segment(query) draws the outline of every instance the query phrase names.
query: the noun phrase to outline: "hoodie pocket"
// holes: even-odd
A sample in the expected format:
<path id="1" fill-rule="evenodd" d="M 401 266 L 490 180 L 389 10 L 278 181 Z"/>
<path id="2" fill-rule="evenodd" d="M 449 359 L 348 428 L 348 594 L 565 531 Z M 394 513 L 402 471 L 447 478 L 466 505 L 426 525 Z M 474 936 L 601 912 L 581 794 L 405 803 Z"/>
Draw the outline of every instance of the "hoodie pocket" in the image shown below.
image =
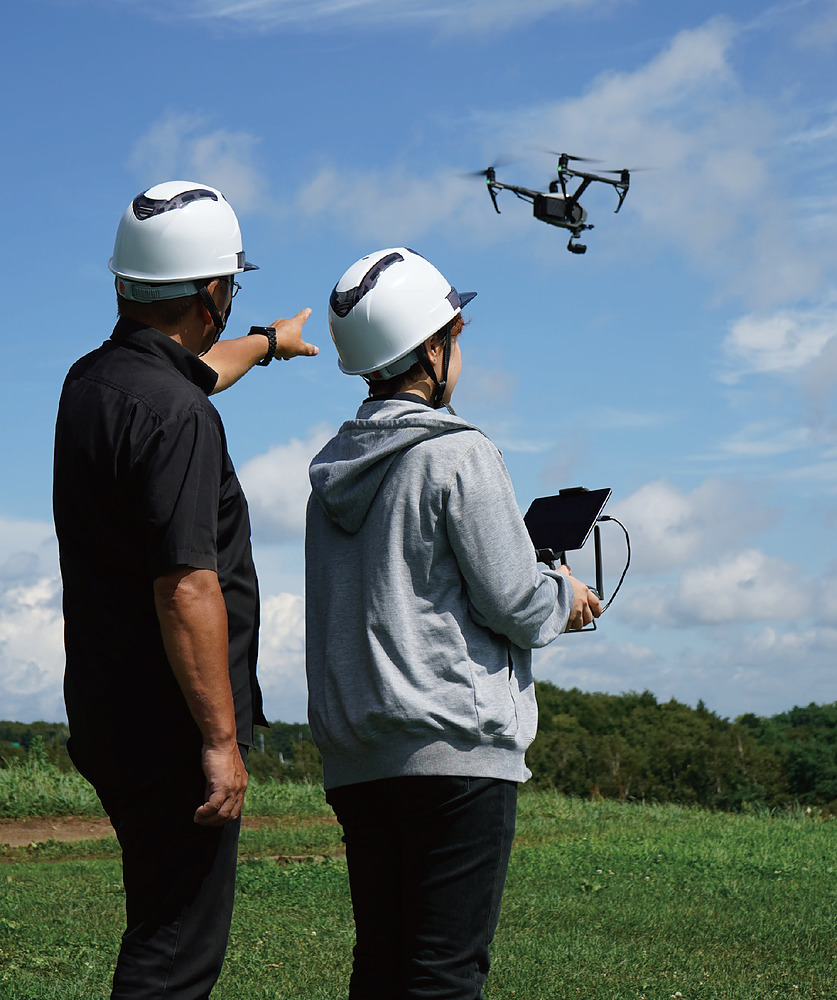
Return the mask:
<path id="1" fill-rule="evenodd" d="M 517 697 L 518 693 L 516 679 L 514 674 L 511 653 L 508 649 L 505 659 L 490 668 L 478 663 L 472 663 L 472 679 L 474 688 L 475 706 L 480 733 L 485 736 L 514 740 L 518 732 L 519 725 Z"/>

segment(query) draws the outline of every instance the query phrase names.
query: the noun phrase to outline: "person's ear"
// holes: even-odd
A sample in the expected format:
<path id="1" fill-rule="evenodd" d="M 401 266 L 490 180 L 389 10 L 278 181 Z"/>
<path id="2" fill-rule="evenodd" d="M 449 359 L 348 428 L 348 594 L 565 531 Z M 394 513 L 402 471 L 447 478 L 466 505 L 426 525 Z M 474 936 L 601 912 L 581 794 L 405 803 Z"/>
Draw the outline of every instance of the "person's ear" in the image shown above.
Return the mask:
<path id="1" fill-rule="evenodd" d="M 439 352 L 443 348 L 438 338 L 434 332 L 424 343 L 425 351 L 429 361 L 435 365 Z"/>

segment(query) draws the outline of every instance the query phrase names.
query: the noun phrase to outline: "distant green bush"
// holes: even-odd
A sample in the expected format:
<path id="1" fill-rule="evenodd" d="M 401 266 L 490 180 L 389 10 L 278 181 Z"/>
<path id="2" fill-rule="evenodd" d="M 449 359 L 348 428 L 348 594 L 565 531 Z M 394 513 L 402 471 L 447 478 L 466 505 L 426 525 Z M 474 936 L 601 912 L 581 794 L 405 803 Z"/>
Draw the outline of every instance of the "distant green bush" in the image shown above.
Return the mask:
<path id="1" fill-rule="evenodd" d="M 0 771 L 0 818 L 15 819 L 27 817 L 90 816 L 100 817 L 104 814 L 94 790 L 86 780 L 74 770 L 64 770 L 50 761 L 41 736 L 35 736 L 24 759 L 12 759 Z"/>
<path id="2" fill-rule="evenodd" d="M 560 689 L 546 682 L 536 682 L 539 711 L 538 734 L 527 755 L 535 786 L 577 796 L 639 802 L 677 803 L 727 811 L 792 808 L 796 805 L 818 807 L 827 814 L 837 814 L 837 705 L 810 706 L 766 719 L 747 714 L 732 722 L 707 709 L 701 701 L 695 709 L 674 700 L 660 703 L 650 691 L 613 695 Z"/>

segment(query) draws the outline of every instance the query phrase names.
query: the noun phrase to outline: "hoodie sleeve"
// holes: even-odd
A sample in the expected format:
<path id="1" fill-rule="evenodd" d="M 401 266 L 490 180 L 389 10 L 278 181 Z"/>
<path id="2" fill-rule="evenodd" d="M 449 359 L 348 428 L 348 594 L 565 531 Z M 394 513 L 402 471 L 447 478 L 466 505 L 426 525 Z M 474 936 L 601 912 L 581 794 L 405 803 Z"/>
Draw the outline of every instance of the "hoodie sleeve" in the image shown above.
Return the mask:
<path id="1" fill-rule="evenodd" d="M 485 437 L 467 451 L 457 468 L 450 484 L 446 513 L 447 532 L 465 583 L 472 617 L 478 624 L 506 637 L 517 646 L 527 649 L 545 646 L 564 631 L 574 599 L 572 584 L 564 575 L 551 571 L 537 563 L 535 552 L 516 501 L 510 478 L 497 448 Z"/>

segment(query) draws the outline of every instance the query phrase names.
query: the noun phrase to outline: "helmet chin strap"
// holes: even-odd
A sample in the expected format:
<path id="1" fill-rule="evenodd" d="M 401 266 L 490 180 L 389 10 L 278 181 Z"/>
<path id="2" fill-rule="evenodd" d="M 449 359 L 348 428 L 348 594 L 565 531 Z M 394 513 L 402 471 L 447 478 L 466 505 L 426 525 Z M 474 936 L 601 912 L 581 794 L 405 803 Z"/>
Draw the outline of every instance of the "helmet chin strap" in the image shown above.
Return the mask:
<path id="1" fill-rule="evenodd" d="M 231 310 L 231 303 L 224 317 L 222 317 L 213 298 L 210 294 L 206 285 L 204 285 L 199 288 L 198 292 L 204 305 L 209 313 L 215 329 L 215 334 L 212 346 L 218 341 L 224 329 Z"/>
<path id="2" fill-rule="evenodd" d="M 416 356 L 422 367 L 432 380 L 435 388 L 431 403 L 435 409 L 445 406 L 452 412 L 450 405 L 444 403 L 443 398 L 446 390 L 451 352 L 452 337 L 449 329 L 445 332 L 443 351 L 442 380 L 438 379 L 434 367 L 431 363 L 424 344 L 420 345 L 416 350 Z"/>

